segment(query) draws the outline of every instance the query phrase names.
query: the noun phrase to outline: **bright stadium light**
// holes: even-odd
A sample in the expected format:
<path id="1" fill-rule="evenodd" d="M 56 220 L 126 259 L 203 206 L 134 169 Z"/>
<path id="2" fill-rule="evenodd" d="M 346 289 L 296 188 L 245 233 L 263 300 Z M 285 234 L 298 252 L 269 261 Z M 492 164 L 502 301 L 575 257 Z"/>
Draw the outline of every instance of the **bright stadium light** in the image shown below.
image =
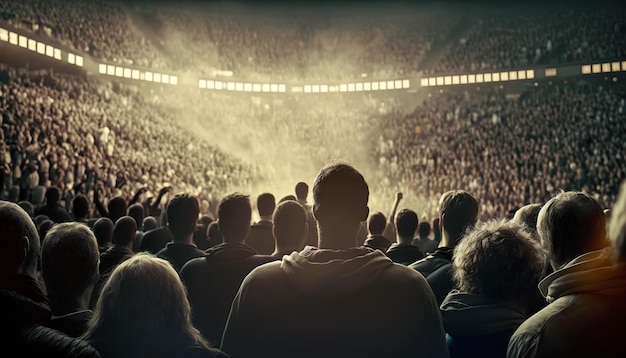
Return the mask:
<path id="1" fill-rule="evenodd" d="M 472 74 L 468 76 L 468 83 L 471 84 L 475 83 L 476 81 L 476 75 L 474 74 Z"/>
<path id="2" fill-rule="evenodd" d="M 500 73 L 493 73 L 492 76 L 492 80 L 493 82 L 497 82 L 500 81 Z"/>
<path id="3" fill-rule="evenodd" d="M 230 91 L 234 91 L 236 87 L 234 82 L 227 82 L 226 87 L 226 89 Z"/>
<path id="4" fill-rule="evenodd" d="M 80 67 L 83 67 L 83 57 L 78 55 L 76 57 L 76 65 Z"/>
<path id="5" fill-rule="evenodd" d="M 3 41 L 8 42 L 9 40 L 9 34 L 8 30 L 4 29 L 5 28 L 0 28 L 0 41 Z"/>
<path id="6" fill-rule="evenodd" d="M 436 78 L 432 77 L 430 78 L 428 78 L 428 85 L 431 86 L 436 86 Z"/>
<path id="7" fill-rule="evenodd" d="M 102 74 L 106 74 L 107 68 L 106 64 L 99 64 L 99 73 Z"/>
<path id="8" fill-rule="evenodd" d="M 146 72 L 145 75 L 145 80 L 148 81 L 152 82 L 153 80 L 153 73 L 151 72 Z"/>
<path id="9" fill-rule="evenodd" d="M 522 80 L 526 79 L 526 71 L 524 70 L 519 70 L 518 73 L 518 77 L 521 81 Z"/>
<path id="10" fill-rule="evenodd" d="M 284 93 L 286 92 L 286 88 L 287 89 L 285 84 L 279 84 L 279 92 Z"/>
<path id="11" fill-rule="evenodd" d="M 428 78 L 421 78 L 420 81 L 420 86 L 423 87 L 428 87 Z"/>
<path id="12" fill-rule="evenodd" d="M 32 51 L 36 51 L 37 44 L 35 40 L 32 39 L 28 39 L 28 49 Z M 73 54 L 72 55 L 73 57 Z"/>
<path id="13" fill-rule="evenodd" d="M 484 82 L 491 82 L 492 80 L 492 75 L 491 73 L 487 73 L 485 74 L 484 75 Z"/>
<path id="14" fill-rule="evenodd" d="M 209 89 L 215 89 L 215 81 L 211 80 L 207 80 L 206 83 L 206 88 Z"/>
<path id="15" fill-rule="evenodd" d="M 328 91 L 328 85 L 321 85 L 320 88 L 320 92 L 325 93 L 329 92 Z"/>
<path id="16" fill-rule="evenodd" d="M 44 55 L 46 52 L 46 44 L 41 42 L 37 42 L 37 53 Z"/>
<path id="17" fill-rule="evenodd" d="M 439 87 L 440 86 L 444 85 L 444 77 L 442 76 L 440 76 L 436 78 L 436 83 Z"/>
<path id="18" fill-rule="evenodd" d="M 278 92 L 278 84 L 271 84 L 270 87 L 270 91 L 276 93 L 274 92 Z"/>
<path id="19" fill-rule="evenodd" d="M 452 76 L 452 84 L 454 85 L 458 85 L 460 82 L 460 76 L 456 75 L 454 76 Z"/>
<path id="20" fill-rule="evenodd" d="M 526 77 L 529 79 L 534 79 L 535 76 L 534 71 L 535 70 L 530 69 L 532 70 L 527 70 L 526 73 Z"/>
<path id="21" fill-rule="evenodd" d="M 354 92 L 355 90 L 355 84 L 353 83 L 349 83 L 348 86 L 348 91 L 350 92 Z"/>
<path id="22" fill-rule="evenodd" d="M 380 80 L 379 85 L 380 90 L 387 90 L 387 82 L 385 81 L 381 81 Z"/>
<path id="23" fill-rule="evenodd" d="M 509 79 L 509 73 L 507 72 L 501 72 L 500 75 L 500 80 L 503 81 L 508 81 Z"/>
<path id="24" fill-rule="evenodd" d="M 54 55 L 54 48 L 52 46 L 48 45 L 46 45 L 46 51 L 45 49 L 46 56 L 51 57 L 55 56 Z"/>
<path id="25" fill-rule="evenodd" d="M 509 79 L 512 80 L 517 80 L 517 75 L 519 74 L 515 71 L 510 71 L 509 74 Z"/>
<path id="26" fill-rule="evenodd" d="M 463 84 L 467 84 L 468 82 L 468 76 L 466 75 L 461 75 L 460 78 L 460 83 Z"/>
<path id="27" fill-rule="evenodd" d="M 484 81 L 484 75 L 482 74 L 477 74 L 476 77 L 476 83 L 483 83 Z"/>
<path id="28" fill-rule="evenodd" d="M 611 65 L 611 69 L 613 72 L 617 72 L 620 71 L 620 63 L 618 62 L 612 62 Z"/>
<path id="29" fill-rule="evenodd" d="M 371 82 L 368 82 L 364 83 L 364 90 L 367 91 L 371 91 L 372 87 L 372 86 Z"/>
<path id="30" fill-rule="evenodd" d="M 345 84 L 341 84 L 339 87 L 339 91 L 342 92 L 346 92 L 347 90 L 347 85 Z"/>
<path id="31" fill-rule="evenodd" d="M 123 77 L 126 78 L 131 78 L 132 72 L 133 71 L 129 68 L 124 68 L 124 70 Z"/>
<path id="32" fill-rule="evenodd" d="M 111 65 L 107 65 L 107 75 L 113 76 L 115 73 L 115 67 Z"/>
<path id="33" fill-rule="evenodd" d="M 545 76 L 548 77 L 552 77 L 557 76 L 557 68 L 547 68 L 549 69 L 545 69 Z"/>
<path id="34" fill-rule="evenodd" d="M 270 92 L 270 85 L 268 84 L 263 84 L 262 87 L 262 92 Z"/>
<path id="35" fill-rule="evenodd" d="M 199 81 L 199 88 L 203 89 L 207 88 L 207 82 L 208 81 L 201 79 Z"/>
<path id="36" fill-rule="evenodd" d="M 154 82 L 161 82 L 161 74 L 159 73 L 155 73 L 154 72 L 153 77 Z"/>
<path id="37" fill-rule="evenodd" d="M 401 89 L 402 87 L 402 80 L 396 80 L 394 83 L 395 88 L 397 89 Z"/>
<path id="38" fill-rule="evenodd" d="M 410 80 L 406 79 L 404 80 L 402 80 L 402 88 L 406 89 L 410 88 Z"/>
<path id="39" fill-rule="evenodd" d="M 243 83 L 237 82 L 235 86 L 235 90 L 240 92 L 243 91 L 244 86 Z"/>
<path id="40" fill-rule="evenodd" d="M 14 45 L 18 45 L 18 34 L 14 32 L 9 32 L 9 43 L 13 44 Z"/>
<path id="41" fill-rule="evenodd" d="M 622 71 L 626 71 L 626 61 L 622 61 L 621 64 Z"/>
<path id="42" fill-rule="evenodd" d="M 18 40 L 19 46 L 25 48 L 27 48 L 28 44 L 28 38 L 24 36 L 20 35 L 19 34 Z"/>
<path id="43" fill-rule="evenodd" d="M 376 91 L 379 90 L 379 82 L 372 82 L 372 90 Z"/>
<path id="44" fill-rule="evenodd" d="M 167 74 L 163 74 L 162 77 L 162 81 L 160 82 L 167 84 L 171 83 L 170 82 L 170 76 Z"/>
<path id="45" fill-rule="evenodd" d="M 253 92 L 260 92 L 261 90 L 261 85 L 259 84 L 253 84 Z"/>
<path id="46" fill-rule="evenodd" d="M 390 90 L 395 88 L 395 82 L 393 81 L 387 81 L 387 89 Z"/>
<path id="47" fill-rule="evenodd" d="M 131 75 L 132 79 L 136 79 L 136 80 L 140 78 L 140 74 L 139 70 L 132 70 Z"/>
<path id="48" fill-rule="evenodd" d="M 311 85 L 310 88 L 311 92 L 314 93 L 318 93 L 320 92 L 320 88 L 319 85 Z"/>
<path id="49" fill-rule="evenodd" d="M 116 66 L 115 73 L 116 76 L 119 77 L 123 77 L 123 71 L 124 69 L 122 67 Z"/>
<path id="50" fill-rule="evenodd" d="M 244 86 L 244 91 L 247 92 L 251 92 L 252 90 L 252 84 L 250 83 L 245 83 Z"/>
<path id="51" fill-rule="evenodd" d="M 215 81 L 215 89 L 218 90 L 222 90 L 223 88 L 223 82 L 221 81 Z"/>
<path id="52" fill-rule="evenodd" d="M 170 85 L 176 85 L 178 84 L 177 80 L 177 76 L 170 76 Z"/>
<path id="53" fill-rule="evenodd" d="M 602 72 L 604 73 L 609 72 L 611 71 L 610 67 L 610 63 L 603 63 L 602 66 Z"/>
<path id="54" fill-rule="evenodd" d="M 71 53 L 69 53 L 68 56 L 68 63 L 73 64 L 75 64 L 75 55 Z"/>
<path id="55" fill-rule="evenodd" d="M 356 83 L 355 89 L 357 90 L 355 91 L 363 91 L 363 83 Z"/>
<path id="56" fill-rule="evenodd" d="M 451 85 L 452 83 L 452 77 L 450 76 L 445 76 L 444 79 L 444 85 Z"/>
<path id="57" fill-rule="evenodd" d="M 600 73 L 601 71 L 601 65 L 599 64 L 595 64 L 591 65 L 592 69 L 592 73 Z"/>

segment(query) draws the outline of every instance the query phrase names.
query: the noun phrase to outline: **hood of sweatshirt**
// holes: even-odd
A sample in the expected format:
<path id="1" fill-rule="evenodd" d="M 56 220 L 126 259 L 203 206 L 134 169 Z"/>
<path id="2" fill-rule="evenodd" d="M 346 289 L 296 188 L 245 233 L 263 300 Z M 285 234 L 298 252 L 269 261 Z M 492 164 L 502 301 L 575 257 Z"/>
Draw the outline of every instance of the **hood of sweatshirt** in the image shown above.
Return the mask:
<path id="1" fill-rule="evenodd" d="M 549 275 L 540 282 L 539 289 L 550 303 L 559 297 L 576 294 L 591 293 L 612 296 L 622 297 L 626 296 L 626 266 L 623 264 L 613 265 L 610 248 L 601 250 L 592 252 L 580 256 L 570 262 L 562 268 Z"/>
<path id="2" fill-rule="evenodd" d="M 362 247 L 341 250 L 319 249 L 307 247 L 301 252 L 294 252 L 287 256 L 284 256 L 281 262 L 281 267 L 290 283 L 297 288 L 305 293 L 325 298 L 338 298 L 350 295 L 374 282 L 380 273 L 393 266 L 393 262 L 380 251 Z"/>
<path id="3" fill-rule="evenodd" d="M 452 290 L 442 303 L 440 308 L 445 330 L 448 334 L 454 337 L 461 337 L 489 335 L 509 331 L 513 331 L 528 318 L 519 308 L 512 304 L 504 301 L 490 299 L 483 296 Z"/>

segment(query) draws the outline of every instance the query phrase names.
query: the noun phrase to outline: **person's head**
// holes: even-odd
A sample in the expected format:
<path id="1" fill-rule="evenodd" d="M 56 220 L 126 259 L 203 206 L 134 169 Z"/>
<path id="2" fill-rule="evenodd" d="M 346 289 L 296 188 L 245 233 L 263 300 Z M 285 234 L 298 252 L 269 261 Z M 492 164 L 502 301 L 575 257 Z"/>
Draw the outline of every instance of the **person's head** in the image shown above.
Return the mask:
<path id="1" fill-rule="evenodd" d="M 275 196 L 270 193 L 261 193 L 257 198 L 257 207 L 260 217 L 271 217 L 276 207 Z"/>
<path id="2" fill-rule="evenodd" d="M 104 247 L 108 246 L 112 243 L 114 224 L 110 219 L 105 217 L 106 218 L 101 218 L 96 221 L 93 227 L 93 231 L 97 241 L 99 247 Z"/>
<path id="3" fill-rule="evenodd" d="M 411 242 L 415 235 L 415 232 L 418 226 L 418 217 L 414 210 L 406 209 L 402 209 L 396 214 L 395 221 L 396 229 L 399 242 Z"/>
<path id="4" fill-rule="evenodd" d="M 177 273 L 168 262 L 146 253 L 138 253 L 115 268 L 103 288 L 94 310 L 85 338 L 105 356 L 115 356 L 124 353 L 128 356 L 176 356 L 191 345 L 209 346 L 191 322 L 191 310 L 185 289 Z"/>
<path id="5" fill-rule="evenodd" d="M 224 242 L 243 242 L 249 233 L 251 217 L 251 205 L 249 200 L 249 196 L 236 193 L 225 196 L 218 205 L 218 223 L 220 231 L 223 236 Z"/>
<path id="6" fill-rule="evenodd" d="M 583 254 L 601 249 L 607 246 L 605 217 L 602 209 L 596 200 L 587 193 L 570 191 L 560 193 L 548 201 L 541 209 L 538 215 L 537 230 L 543 246 L 548 250 L 552 267 L 556 270 L 575 258 Z"/>
<path id="7" fill-rule="evenodd" d="M 301 202 L 305 202 L 307 198 L 309 191 L 309 185 L 304 182 L 298 182 L 295 187 L 295 191 L 297 200 Z"/>
<path id="8" fill-rule="evenodd" d="M 193 242 L 197 247 L 199 249 L 204 251 L 210 247 L 210 244 L 208 234 L 208 228 L 203 224 L 198 223 L 197 226 L 196 230 L 193 235 Z"/>
<path id="9" fill-rule="evenodd" d="M 125 246 L 129 246 L 135 238 L 137 229 L 137 227 L 134 219 L 129 216 L 124 216 L 116 221 L 113 232 L 113 236 L 112 241 L 114 245 Z"/>
<path id="10" fill-rule="evenodd" d="M 382 212 L 374 212 L 369 215 L 367 222 L 368 231 L 370 235 L 382 235 L 384 231 L 386 226 L 387 220 L 385 216 Z"/>
<path id="11" fill-rule="evenodd" d="M 206 229 L 210 223 L 211 224 L 214 220 L 213 217 L 212 217 L 209 215 L 203 214 L 205 215 L 201 215 L 201 216 L 198 220 L 198 224 L 201 224 L 205 226 Z"/>
<path id="12" fill-rule="evenodd" d="M 530 236 L 523 226 L 514 222 L 502 220 L 494 220 L 486 222 L 482 222 L 471 229 L 454 249 L 453 259 L 454 277 L 459 291 L 480 295 L 497 300 L 514 301 L 523 300 L 535 292 L 545 267 L 545 255 L 539 243 Z"/>
<path id="13" fill-rule="evenodd" d="M 524 224 L 531 234 L 536 240 L 539 240 L 537 232 L 537 220 L 540 209 L 541 211 L 542 204 L 535 203 L 526 205 L 518 209 L 515 213 L 512 220 L 519 224 Z"/>
<path id="14" fill-rule="evenodd" d="M 37 226 L 37 230 L 41 241 L 44 237 L 45 237 L 47 233 L 55 224 L 52 220 L 47 219 L 43 221 Z"/>
<path id="15" fill-rule="evenodd" d="M 82 194 L 78 194 L 73 198 L 72 203 L 72 212 L 76 220 L 87 219 L 89 211 L 89 201 L 86 196 Z"/>
<path id="16" fill-rule="evenodd" d="M 135 221 L 138 228 L 142 227 L 143 222 L 144 218 L 144 208 L 142 204 L 138 203 L 134 203 L 128 207 L 128 216 L 132 217 Z"/>
<path id="17" fill-rule="evenodd" d="M 420 222 L 418 226 L 418 234 L 420 238 L 428 238 L 430 234 L 431 230 L 431 226 L 429 222 Z"/>
<path id="18" fill-rule="evenodd" d="M 120 196 L 113 197 L 108 203 L 107 208 L 110 218 L 113 222 L 117 222 L 117 220 L 127 214 L 127 203 L 124 198 Z"/>
<path id="19" fill-rule="evenodd" d="M 33 204 L 28 201 L 21 201 L 17 203 L 31 218 L 34 217 L 34 212 L 35 208 L 34 208 Z"/>
<path id="20" fill-rule="evenodd" d="M 369 212 L 368 204 L 369 194 L 369 188 L 363 176 L 352 166 L 342 163 L 327 166 L 321 170 L 315 180 L 313 187 L 313 197 L 314 201 L 313 210 L 314 217 L 318 223 L 321 248 L 341 248 L 354 247 L 356 243 L 356 237 L 361 223 L 367 219 Z"/>
<path id="21" fill-rule="evenodd" d="M 86 294 L 91 296 L 91 291 L 98 278 L 99 256 L 98 244 L 94 235 L 87 226 L 81 223 L 63 223 L 55 225 L 49 230 L 43 241 L 41 251 L 41 267 L 48 294 L 54 300 L 65 300 L 70 301 Z"/>
<path id="22" fill-rule="evenodd" d="M 158 225 L 156 218 L 155 218 L 152 216 L 147 216 L 149 217 L 145 217 L 142 222 L 142 231 L 145 232 L 149 231 L 150 230 L 156 229 Z"/>
<path id="23" fill-rule="evenodd" d="M 462 190 L 452 190 L 443 194 L 439 201 L 440 224 L 442 228 L 442 235 L 445 235 L 448 241 L 446 244 L 450 247 L 454 247 L 462 237 L 465 231 L 473 226 L 477 221 L 479 204 L 476 199 L 468 193 Z"/>
<path id="24" fill-rule="evenodd" d="M 60 189 L 54 186 L 50 186 L 46 191 L 45 195 L 46 201 L 46 205 L 49 206 L 55 206 L 58 202 L 60 198 L 61 192 L 60 194 Z"/>
<path id="25" fill-rule="evenodd" d="M 274 212 L 273 219 L 273 233 L 275 238 L 277 251 L 301 251 L 304 246 L 307 237 L 308 227 L 306 214 L 304 209 L 297 201 L 288 201 L 280 203 Z"/>
<path id="26" fill-rule="evenodd" d="M 190 238 L 196 229 L 199 212 L 199 203 L 196 197 L 188 194 L 176 194 L 170 201 L 167 208 L 168 227 L 175 241 L 181 241 Z"/>
<path id="27" fill-rule="evenodd" d="M 209 246 L 211 247 L 216 246 L 224 242 L 222 233 L 221 232 L 218 224 L 216 220 L 210 224 L 209 225 L 207 229 L 207 233 L 209 240 Z"/>
<path id="28" fill-rule="evenodd" d="M 297 198 L 293 195 L 288 195 L 281 198 L 278 203 L 281 203 L 287 201 L 297 201 Z"/>
<path id="29" fill-rule="evenodd" d="M 0 250 L 0 274 L 8 274 L 19 273 L 31 276 L 35 276 L 40 249 L 40 241 L 38 232 L 33 222 L 26 212 L 17 204 L 5 201 L 0 201 L 0 227 L 2 227 L 2 247 Z"/>
<path id="30" fill-rule="evenodd" d="M 609 237 L 613 251 L 614 257 L 618 262 L 626 262 L 626 181 L 624 181 L 621 186 L 617 199 L 611 212 L 611 218 L 609 228 Z"/>

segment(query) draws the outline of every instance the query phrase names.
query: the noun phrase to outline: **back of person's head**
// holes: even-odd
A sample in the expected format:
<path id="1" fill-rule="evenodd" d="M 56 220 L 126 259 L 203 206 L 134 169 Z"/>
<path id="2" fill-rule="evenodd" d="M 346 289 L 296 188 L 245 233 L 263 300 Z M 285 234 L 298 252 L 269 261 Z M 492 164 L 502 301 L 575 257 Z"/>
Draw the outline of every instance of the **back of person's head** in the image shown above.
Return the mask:
<path id="1" fill-rule="evenodd" d="M 287 201 L 297 201 L 297 198 L 293 195 L 288 195 L 281 198 L 278 203 L 281 203 Z"/>
<path id="2" fill-rule="evenodd" d="M 82 194 L 78 194 L 73 198 L 72 203 L 72 212 L 76 220 L 85 219 L 87 218 L 89 211 L 89 201 L 86 196 Z"/>
<path id="3" fill-rule="evenodd" d="M 431 226 L 429 222 L 420 222 L 418 228 L 418 234 L 420 238 L 428 238 L 430 234 L 431 230 Z"/>
<path id="4" fill-rule="evenodd" d="M 412 239 L 415 235 L 416 230 L 418 226 L 419 220 L 417 215 L 415 211 L 408 209 L 402 209 L 396 214 L 395 221 L 396 228 L 398 236 L 402 238 L 408 238 Z"/>
<path id="5" fill-rule="evenodd" d="M 251 206 L 249 196 L 236 193 L 225 196 L 221 200 L 218 207 L 218 222 L 219 228 L 223 236 L 224 242 L 243 242 L 250 230 L 251 212 Z"/>
<path id="6" fill-rule="evenodd" d="M 37 226 L 37 230 L 41 241 L 45 237 L 47 233 L 55 224 L 52 220 L 47 219 L 43 221 Z"/>
<path id="7" fill-rule="evenodd" d="M 109 215 L 110 219 L 114 222 L 118 222 L 116 221 L 127 214 L 127 203 L 124 198 L 120 196 L 113 197 L 108 203 L 107 208 Z"/>
<path id="8" fill-rule="evenodd" d="M 199 249 L 204 251 L 210 247 L 210 244 L 208 234 L 208 227 L 203 224 L 199 223 L 198 222 L 196 231 L 194 233 L 193 238 L 193 242 L 197 247 Z"/>
<path id="9" fill-rule="evenodd" d="M 19 206 L 32 218 L 34 217 L 34 213 L 35 209 L 33 205 L 33 204 L 28 201 L 21 201 L 16 204 Z"/>
<path id="10" fill-rule="evenodd" d="M 142 222 L 142 231 L 145 232 L 152 230 L 157 228 L 158 224 L 156 218 L 155 218 L 152 216 L 147 216 L 149 217 L 145 217 Z"/>
<path id="11" fill-rule="evenodd" d="M 309 185 L 304 182 L 298 182 L 295 187 L 295 191 L 297 200 L 300 201 L 305 201 L 308 195 L 309 191 Z"/>
<path id="12" fill-rule="evenodd" d="M 439 206 L 440 217 L 442 224 L 442 231 L 448 234 L 449 238 L 455 241 L 448 244 L 456 244 L 462 237 L 466 229 L 470 228 L 477 222 L 479 205 L 476 199 L 470 194 L 462 190 L 453 190 L 444 193 L 440 199 Z"/>
<path id="13" fill-rule="evenodd" d="M 97 220 L 94 225 L 93 230 L 95 236 L 99 247 L 104 247 L 109 245 L 112 241 L 113 236 L 114 224 L 109 218 L 104 217 Z"/>
<path id="14" fill-rule="evenodd" d="M 99 255 L 98 245 L 95 236 L 86 225 L 79 223 L 62 223 L 53 226 L 48 232 L 43 241 L 41 251 L 41 263 L 42 273 L 49 295 L 58 297 L 75 297 L 81 294 L 95 283 L 98 277 Z"/>
<path id="15" fill-rule="evenodd" d="M 524 224 L 531 234 L 536 240 L 540 240 L 537 233 L 537 218 L 543 204 L 535 203 L 526 205 L 518 209 L 515 213 L 512 220 L 519 224 Z"/>
<path id="16" fill-rule="evenodd" d="M 210 224 L 209 225 L 207 229 L 207 233 L 209 240 L 209 246 L 211 247 L 216 246 L 224 242 L 222 233 L 221 232 L 217 221 L 215 221 Z"/>
<path id="17" fill-rule="evenodd" d="M 613 251 L 614 256 L 617 261 L 622 263 L 626 262 L 626 181 L 624 181 L 621 186 L 619 194 L 611 212 L 611 218 L 609 228 L 609 237 Z"/>
<path id="18" fill-rule="evenodd" d="M 334 232 L 351 236 L 354 231 L 354 245 L 356 245 L 356 237 L 361 223 L 368 218 L 369 210 L 368 206 L 369 192 L 369 187 L 362 174 L 349 164 L 339 163 L 327 166 L 321 170 L 315 180 L 313 187 L 313 212 L 321 232 Z M 320 236 L 320 242 L 324 239 Z"/>
<path id="19" fill-rule="evenodd" d="M 184 287 L 177 273 L 168 262 L 146 253 L 138 253 L 115 268 L 103 288 L 94 310 L 85 338 L 104 356 L 177 356 L 189 346 L 198 345 L 208 347 L 206 342 L 191 322 L 191 310 Z"/>
<path id="20" fill-rule="evenodd" d="M 435 218 L 432 223 L 433 237 L 434 240 L 437 241 L 441 241 L 440 218 Z"/>
<path id="21" fill-rule="evenodd" d="M 167 216 L 169 229 L 173 236 L 174 240 L 183 240 L 193 233 L 196 229 L 199 212 L 199 203 L 196 197 L 185 193 L 175 195 L 170 201 L 167 207 Z"/>
<path id="22" fill-rule="evenodd" d="M 128 207 L 128 216 L 132 217 L 135 221 L 138 228 L 142 228 L 144 217 L 144 208 L 142 204 L 138 203 L 134 203 Z"/>
<path id="23" fill-rule="evenodd" d="M 203 224 L 207 229 L 210 223 L 211 224 L 214 220 L 212 216 L 205 214 L 204 215 L 200 215 L 202 216 L 198 219 L 198 224 Z"/>
<path id="24" fill-rule="evenodd" d="M 23 273 L 27 275 L 34 276 L 36 272 L 40 249 L 40 241 L 38 232 L 31 218 L 21 207 L 14 203 L 5 201 L 0 201 L 0 227 L 2 228 L 0 256 L 0 274 Z"/>
<path id="25" fill-rule="evenodd" d="M 134 239 L 136 235 L 137 227 L 134 219 L 129 216 L 124 216 L 116 221 L 113 232 L 113 236 L 112 240 L 113 244 L 125 246 L 131 243 Z"/>
<path id="26" fill-rule="evenodd" d="M 602 209 L 596 200 L 587 193 L 570 191 L 560 193 L 548 201 L 541 209 L 538 216 L 537 231 L 543 245 L 550 252 L 550 262 L 555 270 L 577 257 L 588 252 L 599 250 L 607 246 L 606 233 L 606 220 Z"/>
<path id="27" fill-rule="evenodd" d="M 374 212 L 369 215 L 367 222 L 368 231 L 370 235 L 382 235 L 384 231 L 386 226 L 387 220 L 385 216 L 382 212 Z"/>
<path id="28" fill-rule="evenodd" d="M 46 191 L 45 195 L 46 201 L 46 205 L 49 206 L 54 206 L 58 203 L 61 194 L 60 189 L 54 186 L 50 186 Z"/>
<path id="29" fill-rule="evenodd" d="M 261 193 L 257 198 L 257 207 L 260 217 L 268 216 L 272 215 L 276 207 L 275 196 L 270 193 Z"/>
<path id="30" fill-rule="evenodd" d="M 527 298 L 536 292 L 537 286 L 544 270 L 545 262 L 545 255 L 539 243 L 530 236 L 523 226 L 514 222 L 503 220 L 494 220 L 486 222 L 481 222 L 471 229 L 454 249 L 453 260 L 455 280 L 459 289 L 464 292 L 481 295 L 495 300 L 515 300 Z"/>
<path id="31" fill-rule="evenodd" d="M 287 247 L 291 248 L 295 251 L 300 251 L 304 246 L 308 229 L 306 213 L 302 205 L 295 201 L 287 201 L 279 204 L 274 212 L 273 219 L 273 231 L 277 246 L 282 248 Z"/>

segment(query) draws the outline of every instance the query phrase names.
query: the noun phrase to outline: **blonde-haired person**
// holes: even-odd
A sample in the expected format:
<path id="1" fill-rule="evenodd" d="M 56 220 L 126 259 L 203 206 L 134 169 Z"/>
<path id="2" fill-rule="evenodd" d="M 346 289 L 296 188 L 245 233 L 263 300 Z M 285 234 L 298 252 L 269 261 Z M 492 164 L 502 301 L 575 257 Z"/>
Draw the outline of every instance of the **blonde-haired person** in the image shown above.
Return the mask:
<path id="1" fill-rule="evenodd" d="M 224 357 L 227 356 L 215 348 L 210 348 L 205 340 L 191 322 L 191 311 L 185 289 L 176 272 L 167 261 L 146 253 L 140 253 L 120 264 L 112 273 L 105 285 L 96 306 L 85 337 L 100 353 L 103 358 L 112 357 Z"/>

